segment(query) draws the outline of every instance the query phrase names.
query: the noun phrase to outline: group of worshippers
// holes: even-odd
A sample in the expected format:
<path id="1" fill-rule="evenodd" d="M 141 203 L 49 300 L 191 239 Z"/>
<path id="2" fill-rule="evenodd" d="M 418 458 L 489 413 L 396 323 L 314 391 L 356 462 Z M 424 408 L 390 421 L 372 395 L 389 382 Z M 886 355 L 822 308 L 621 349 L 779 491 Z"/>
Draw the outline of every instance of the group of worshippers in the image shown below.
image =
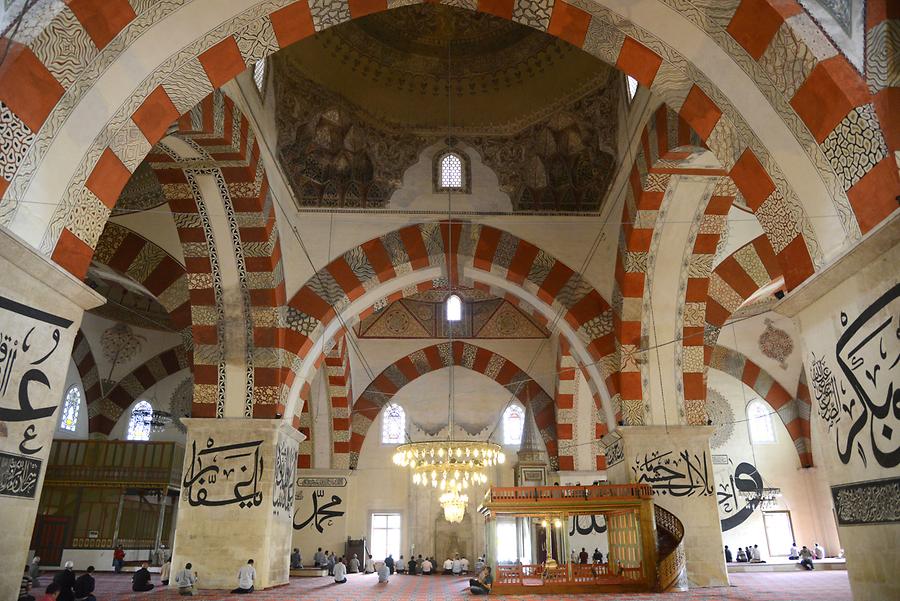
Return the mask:
<path id="1" fill-rule="evenodd" d="M 789 552 L 788 559 L 794 561 L 799 560 L 799 565 L 808 570 L 814 570 L 813 560 L 820 560 L 825 558 L 826 554 L 824 548 L 817 543 L 814 544 L 814 548 L 811 550 L 805 545 L 798 549 L 796 542 L 793 542 Z M 761 558 L 758 545 L 744 548 L 739 547 L 736 559 L 727 544 L 724 548 L 725 559 L 729 564 L 734 561 L 741 563 L 766 563 Z"/>
<path id="2" fill-rule="evenodd" d="M 469 570 L 469 560 L 464 557 L 460 557 L 460 554 L 455 554 L 454 558 L 447 558 L 443 564 L 443 574 L 459 576 L 459 575 L 468 574 Z"/>
<path id="3" fill-rule="evenodd" d="M 385 584 L 389 582 L 390 569 L 386 562 L 381 562 L 376 566 L 371 554 L 369 554 L 365 562 L 363 571 L 360 570 L 360 562 L 356 553 L 345 565 L 343 556 L 337 559 L 330 572 L 334 579 L 334 584 L 342 584 L 347 582 L 347 573 L 356 574 L 363 573 L 365 574 L 378 573 L 378 583 L 383 583 Z"/>
<path id="4" fill-rule="evenodd" d="M 40 597 L 39 601 L 97 601 L 94 595 L 95 581 L 93 576 L 94 566 L 89 566 L 83 574 L 76 577 L 73 562 L 67 561 L 64 565 L 64 570 L 54 575 L 53 579 L 45 588 L 44 595 Z M 39 578 L 40 574 L 39 559 L 37 556 L 32 564 L 25 567 L 21 582 L 18 601 L 35 601 L 35 596 L 31 594 L 32 590 L 40 585 Z"/>

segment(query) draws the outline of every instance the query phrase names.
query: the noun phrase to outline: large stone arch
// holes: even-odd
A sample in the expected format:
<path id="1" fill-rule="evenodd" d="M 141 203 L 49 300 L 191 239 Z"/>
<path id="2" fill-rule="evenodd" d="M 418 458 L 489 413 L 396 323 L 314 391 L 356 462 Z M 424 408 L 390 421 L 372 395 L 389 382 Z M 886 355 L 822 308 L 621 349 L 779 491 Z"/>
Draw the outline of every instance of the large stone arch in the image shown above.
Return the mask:
<path id="1" fill-rule="evenodd" d="M 805 378 L 801 377 L 800 383 L 803 389 L 795 396 L 790 393 L 765 370 L 740 352 L 717 344 L 712 351 L 710 367 L 732 376 L 756 392 L 778 415 L 784 424 L 793 441 L 803 468 L 813 466 L 812 448 L 810 437 L 810 405 L 808 391 L 805 385 Z"/>
<path id="2" fill-rule="evenodd" d="M 418 282 L 430 288 L 433 279 L 448 267 L 451 274 L 507 289 L 537 306 L 542 306 L 545 314 L 560 315 L 559 325 L 569 330 L 568 339 L 576 345 L 579 357 L 596 385 L 609 384 L 615 371 L 613 362 L 615 347 L 612 309 L 605 299 L 577 272 L 536 246 L 509 233 L 487 225 L 444 221 L 414 224 L 388 233 L 349 250 L 318 271 L 289 301 L 286 308 L 285 352 L 294 359 L 283 380 L 286 415 L 294 415 L 299 407 L 296 398 L 308 398 L 308 384 L 313 369 L 322 363 L 324 350 L 346 325 L 349 316 L 360 313 L 378 299 L 404 289 L 414 289 Z M 601 400 L 610 422 L 614 411 L 608 395 Z M 393 286 L 395 290 L 381 292 L 379 288 Z M 452 250 L 448 251 L 452 228 Z M 288 389 L 296 390 L 297 394 L 288 394 Z"/>
<path id="3" fill-rule="evenodd" d="M 447 341 L 422 348 L 399 359 L 384 369 L 366 388 L 353 403 L 350 420 L 350 468 L 354 469 L 357 465 L 361 448 L 369 429 L 381 410 L 388 402 L 392 395 L 414 380 L 426 374 L 452 365 L 462 367 L 484 375 L 502 386 L 524 404 L 531 403 L 537 425 L 545 443 L 552 467 L 558 468 L 558 445 L 553 398 L 530 376 L 510 360 L 495 352 L 465 341 Z"/>
<path id="4" fill-rule="evenodd" d="M 466 6 L 516 21 L 553 34 L 621 68 L 659 96 L 694 128 L 729 173 L 766 230 L 784 268 L 788 289 L 793 288 L 896 209 L 897 171 L 878 122 L 874 101 L 867 84 L 796 3 L 771 0 L 733 0 L 674 13 L 668 0 L 638 3 L 621 0 L 588 0 L 523 3 L 501 0 Z M 189 6 L 137 2 L 89 0 L 41 12 L 12 46 L 0 76 L 0 98 L 9 135 L 18 141 L 4 159 L 0 222 L 74 274 L 82 276 L 96 243 L 96 232 L 87 224 L 105 220 L 128 176 L 173 121 L 204 97 L 258 60 L 321 29 L 390 7 L 387 0 L 340 0 L 328 6 L 288 0 L 192 0 Z M 29 198 L 39 194 L 46 205 L 28 204 Z M 808 215 L 834 217 L 810 221 Z M 879 79 L 872 90 L 887 88 Z M 178 27 L 167 26 L 180 16 Z"/>

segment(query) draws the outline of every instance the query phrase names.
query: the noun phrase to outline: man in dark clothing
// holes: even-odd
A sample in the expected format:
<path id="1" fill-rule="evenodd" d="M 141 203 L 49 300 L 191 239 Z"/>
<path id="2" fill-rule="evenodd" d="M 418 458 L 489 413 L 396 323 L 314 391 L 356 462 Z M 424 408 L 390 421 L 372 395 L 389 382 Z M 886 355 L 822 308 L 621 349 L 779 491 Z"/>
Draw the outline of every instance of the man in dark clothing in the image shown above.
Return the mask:
<path id="1" fill-rule="evenodd" d="M 387 566 L 389 570 L 389 574 L 394 574 L 394 566 L 395 568 L 394 560 L 391 554 L 390 553 L 384 561 L 385 565 Z"/>
<path id="2" fill-rule="evenodd" d="M 599 548 L 595 548 L 595 550 L 592 557 L 593 562 L 596 564 L 602 563 L 602 552 L 599 551 Z"/>
<path id="3" fill-rule="evenodd" d="M 96 601 L 96 597 L 92 594 L 95 588 L 95 581 L 92 575 L 95 569 L 94 566 L 88 566 L 86 572 L 77 578 L 74 585 L 73 590 L 75 601 Z"/>
<path id="4" fill-rule="evenodd" d="M 733 562 L 733 556 L 731 551 L 728 546 L 729 545 L 725 545 L 724 549 L 725 559 L 726 562 L 729 563 Z"/>
<path id="5" fill-rule="evenodd" d="M 582 549 L 579 555 L 579 563 L 582 564 L 588 564 L 589 556 L 585 548 L 582 548 Z"/>
<path id="6" fill-rule="evenodd" d="M 143 562 L 140 569 L 135 572 L 132 579 L 132 591 L 137 592 L 146 592 L 154 589 L 154 585 L 150 582 L 151 578 L 151 575 L 148 569 L 148 562 Z"/>
<path id="7" fill-rule="evenodd" d="M 32 579 L 30 575 L 30 566 L 26 565 L 24 571 L 21 581 L 20 590 L 18 598 L 18 601 L 35 601 L 34 596 L 30 594 L 32 586 Z"/>
<path id="8" fill-rule="evenodd" d="M 70 561 L 66 561 L 64 567 L 64 571 L 57 573 L 54 577 L 53 582 L 59 585 L 60 591 L 57 601 L 74 601 L 73 589 L 76 578 L 73 570 L 74 564 Z"/>

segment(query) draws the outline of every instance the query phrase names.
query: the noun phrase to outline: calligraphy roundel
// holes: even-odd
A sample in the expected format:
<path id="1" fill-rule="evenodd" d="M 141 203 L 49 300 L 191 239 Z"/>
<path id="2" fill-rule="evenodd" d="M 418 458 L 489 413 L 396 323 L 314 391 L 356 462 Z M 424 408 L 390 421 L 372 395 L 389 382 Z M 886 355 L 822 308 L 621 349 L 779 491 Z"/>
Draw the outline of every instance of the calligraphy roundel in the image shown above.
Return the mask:
<path id="1" fill-rule="evenodd" d="M 710 387 L 707 392 L 707 398 L 706 409 L 708 417 L 716 428 L 710 439 L 710 448 L 716 448 L 723 446 L 732 435 L 734 427 L 734 413 L 727 398 L 722 393 Z"/>

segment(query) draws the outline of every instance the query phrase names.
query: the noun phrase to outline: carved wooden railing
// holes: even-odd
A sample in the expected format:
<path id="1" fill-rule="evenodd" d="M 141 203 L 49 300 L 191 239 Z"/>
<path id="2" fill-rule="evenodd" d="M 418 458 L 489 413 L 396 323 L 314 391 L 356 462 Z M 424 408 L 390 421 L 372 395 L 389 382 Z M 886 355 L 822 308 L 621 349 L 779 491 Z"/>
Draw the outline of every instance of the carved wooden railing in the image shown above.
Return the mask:
<path id="1" fill-rule="evenodd" d="M 485 500 L 493 503 L 552 500 L 568 501 L 576 499 L 594 500 L 599 499 L 624 498 L 652 498 L 652 487 L 647 484 L 636 484 L 609 484 L 585 486 L 532 486 L 510 487 L 491 487 L 486 495 Z"/>
<path id="2" fill-rule="evenodd" d="M 643 578 L 643 570 L 641 565 L 626 567 L 619 567 L 602 564 L 572 564 L 570 576 L 567 564 L 560 564 L 550 567 L 540 564 L 497 565 L 495 584 L 518 585 L 528 584 L 535 585 L 567 583 L 576 584 L 604 584 L 621 583 L 628 580 L 639 581 Z"/>
<path id="3" fill-rule="evenodd" d="M 659 545 L 658 568 L 658 585 L 661 592 L 672 590 L 686 590 L 686 560 L 684 550 L 684 526 L 676 516 L 658 505 L 654 505 L 654 509 Z"/>

